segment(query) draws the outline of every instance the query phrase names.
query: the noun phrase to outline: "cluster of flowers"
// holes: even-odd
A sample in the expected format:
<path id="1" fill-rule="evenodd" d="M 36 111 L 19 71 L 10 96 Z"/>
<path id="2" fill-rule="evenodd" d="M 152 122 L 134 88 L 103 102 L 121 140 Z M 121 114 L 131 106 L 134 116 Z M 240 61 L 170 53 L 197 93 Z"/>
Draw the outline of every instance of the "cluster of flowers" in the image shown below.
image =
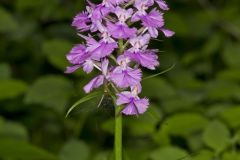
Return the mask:
<path id="1" fill-rule="evenodd" d="M 72 26 L 76 27 L 79 36 L 84 39 L 85 43 L 74 46 L 73 48 L 67 56 L 68 61 L 73 65 L 67 68 L 66 73 L 72 73 L 81 67 L 86 73 L 90 73 L 95 68 L 102 73 L 93 79 L 84 87 L 84 91 L 88 93 L 102 85 L 115 87 L 117 99 L 115 104 L 126 106 L 122 109 L 122 113 L 126 115 L 136 115 L 144 113 L 150 104 L 147 98 L 140 99 L 138 95 L 141 91 L 142 72 L 140 67 L 144 67 L 153 70 L 159 65 L 157 53 L 158 49 L 147 49 L 151 38 L 157 38 L 160 30 L 166 37 L 170 37 L 175 33 L 165 28 L 164 27 L 163 11 L 169 10 L 168 6 L 164 0 L 104 0 L 99 4 L 95 4 L 89 1 L 86 10 L 75 17 L 72 23 Z"/>

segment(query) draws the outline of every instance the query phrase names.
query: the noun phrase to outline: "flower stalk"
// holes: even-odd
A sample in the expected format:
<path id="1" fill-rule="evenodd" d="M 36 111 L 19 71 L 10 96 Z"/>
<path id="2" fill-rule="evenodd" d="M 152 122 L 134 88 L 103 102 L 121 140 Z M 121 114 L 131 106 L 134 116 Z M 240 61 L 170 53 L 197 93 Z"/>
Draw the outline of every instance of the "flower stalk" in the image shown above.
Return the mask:
<path id="1" fill-rule="evenodd" d="M 122 160 L 122 114 L 118 114 L 121 112 L 121 107 L 117 106 L 115 106 L 115 133 L 114 146 L 114 150 L 115 160 Z"/>

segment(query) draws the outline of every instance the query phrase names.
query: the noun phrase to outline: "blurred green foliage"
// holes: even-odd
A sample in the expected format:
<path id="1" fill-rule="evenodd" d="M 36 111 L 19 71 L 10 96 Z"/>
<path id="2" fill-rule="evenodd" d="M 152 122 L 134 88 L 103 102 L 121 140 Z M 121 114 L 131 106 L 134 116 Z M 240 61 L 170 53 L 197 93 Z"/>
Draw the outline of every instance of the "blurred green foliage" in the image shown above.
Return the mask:
<path id="1" fill-rule="evenodd" d="M 147 113 L 138 117 L 124 117 L 124 160 L 240 160 L 240 32 L 240 0 L 181 0 L 177 1 L 169 1 L 172 10 L 166 14 L 166 25 L 177 33 L 173 39 L 159 38 L 165 42 L 153 41 L 152 48 L 158 48 L 162 51 L 159 55 L 162 66 L 155 72 L 145 72 L 145 76 L 160 72 L 168 68 L 175 63 L 176 67 L 167 73 L 151 79 L 143 80 L 143 96 L 148 96 L 151 101 L 151 106 Z M 65 55 L 74 44 L 82 42 L 70 25 L 72 17 L 85 7 L 85 2 L 81 0 L 0 0 L 0 160 L 112 160 L 113 132 L 113 107 L 110 100 L 106 96 L 101 106 L 96 108 L 100 99 L 96 98 L 83 104 L 71 114 L 69 118 L 65 119 L 66 110 L 77 100 L 84 96 L 82 88 L 93 75 L 87 76 L 80 71 L 72 75 L 67 75 L 63 73 L 67 63 Z"/>

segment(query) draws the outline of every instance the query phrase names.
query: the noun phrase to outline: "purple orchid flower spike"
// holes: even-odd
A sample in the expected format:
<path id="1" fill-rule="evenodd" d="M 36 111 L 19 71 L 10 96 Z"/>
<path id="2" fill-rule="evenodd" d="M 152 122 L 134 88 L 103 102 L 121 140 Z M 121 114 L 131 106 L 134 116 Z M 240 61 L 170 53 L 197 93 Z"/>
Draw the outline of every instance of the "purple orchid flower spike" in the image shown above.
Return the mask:
<path id="1" fill-rule="evenodd" d="M 169 8 L 165 0 L 102 0 L 100 4 L 95 4 L 88 0 L 88 4 L 86 10 L 76 15 L 73 20 L 72 25 L 77 29 L 78 35 L 85 41 L 81 44 L 75 45 L 67 56 L 67 60 L 72 64 L 66 69 L 65 73 L 72 73 L 78 69 L 82 68 L 87 74 L 94 70 L 102 72 L 83 87 L 87 94 L 103 85 L 105 89 L 109 94 L 114 96 L 116 100 L 115 104 L 124 106 L 120 113 L 127 115 L 137 115 L 142 114 L 148 109 L 149 101 L 147 98 L 141 98 L 138 96 L 141 92 L 142 71 L 142 67 L 152 70 L 155 70 L 159 63 L 157 54 L 158 50 L 149 48 L 149 44 L 152 38 L 156 38 L 159 36 L 159 32 L 162 32 L 165 37 L 170 37 L 174 35 L 174 32 L 166 28 L 165 27 L 164 14 Z"/>

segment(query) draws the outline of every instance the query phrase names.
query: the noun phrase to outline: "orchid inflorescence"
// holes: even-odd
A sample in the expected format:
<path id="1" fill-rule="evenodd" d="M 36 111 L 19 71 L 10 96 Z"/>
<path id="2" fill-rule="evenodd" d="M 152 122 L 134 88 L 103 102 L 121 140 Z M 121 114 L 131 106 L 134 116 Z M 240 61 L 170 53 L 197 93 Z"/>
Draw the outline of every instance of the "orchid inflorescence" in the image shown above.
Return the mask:
<path id="1" fill-rule="evenodd" d="M 103 85 L 107 91 L 111 91 L 107 88 L 110 86 L 114 92 L 116 98 L 116 105 L 123 105 L 121 112 L 126 115 L 136 115 L 144 113 L 147 109 L 149 105 L 149 100 L 146 98 L 139 98 L 139 94 L 141 91 L 142 72 L 140 67 L 142 67 L 154 70 L 159 64 L 157 53 L 158 49 L 148 49 L 148 45 L 151 39 L 157 38 L 160 30 L 166 37 L 170 37 L 175 33 L 163 27 L 164 25 L 163 11 L 169 10 L 168 6 L 164 0 L 104 0 L 99 4 L 95 4 L 89 1 L 85 11 L 78 14 L 74 19 L 72 23 L 72 26 L 76 27 L 79 36 L 83 38 L 86 42 L 83 44 L 79 44 L 73 47 L 67 57 L 68 61 L 73 65 L 66 68 L 66 73 L 72 73 L 81 67 L 87 74 L 96 69 L 102 73 L 93 79 L 84 87 L 84 92 L 89 93 L 94 89 Z M 158 6 L 154 6 L 155 2 Z"/>

